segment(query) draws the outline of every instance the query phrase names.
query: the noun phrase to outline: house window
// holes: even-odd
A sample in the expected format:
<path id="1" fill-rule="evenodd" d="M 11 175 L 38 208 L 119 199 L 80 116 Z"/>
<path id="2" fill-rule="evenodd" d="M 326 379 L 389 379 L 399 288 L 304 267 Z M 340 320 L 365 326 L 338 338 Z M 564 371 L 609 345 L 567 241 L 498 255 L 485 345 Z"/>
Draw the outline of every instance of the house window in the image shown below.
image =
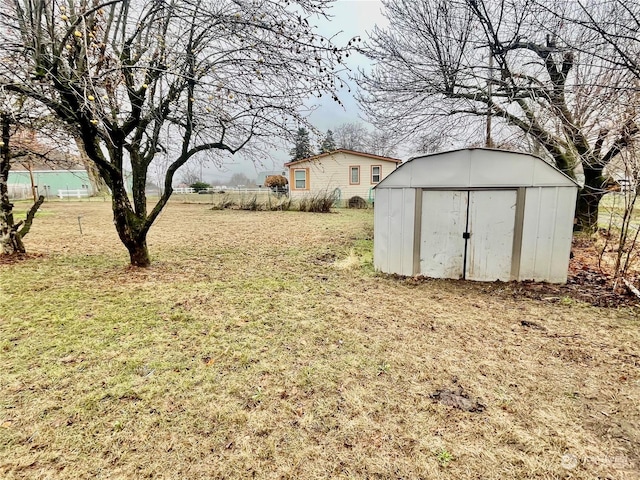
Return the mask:
<path id="1" fill-rule="evenodd" d="M 372 184 L 376 184 L 380 182 L 381 176 L 381 166 L 372 166 L 371 169 L 371 182 Z"/>
<path id="2" fill-rule="evenodd" d="M 358 166 L 351 166 L 350 169 L 350 184 L 353 185 L 358 185 L 360 182 L 360 167 Z"/>
<path id="3" fill-rule="evenodd" d="M 303 190 L 307 188 L 306 181 L 306 170 L 294 170 L 295 189 Z"/>

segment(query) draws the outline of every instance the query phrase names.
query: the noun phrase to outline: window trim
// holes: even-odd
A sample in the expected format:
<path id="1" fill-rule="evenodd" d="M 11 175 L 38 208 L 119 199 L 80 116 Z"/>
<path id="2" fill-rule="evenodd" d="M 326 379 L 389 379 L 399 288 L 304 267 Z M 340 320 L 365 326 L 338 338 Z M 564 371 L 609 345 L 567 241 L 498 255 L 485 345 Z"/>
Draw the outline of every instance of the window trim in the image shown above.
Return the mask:
<path id="1" fill-rule="evenodd" d="M 372 185 L 379 184 L 382 179 L 382 165 L 371 165 L 370 172 L 370 181 Z M 376 166 L 379 170 L 378 171 L 377 177 L 378 175 L 378 180 L 374 182 L 374 168 L 376 168 Z"/>
<path id="2" fill-rule="evenodd" d="M 293 176 L 292 181 L 293 179 L 292 186 L 292 190 L 305 191 L 309 191 L 309 181 L 308 168 L 294 168 L 292 176 Z M 296 172 L 304 172 L 304 187 L 298 187 L 297 185 Z"/>
<path id="3" fill-rule="evenodd" d="M 349 168 L 349 185 L 360 185 L 361 181 L 361 170 L 359 165 L 350 165 Z M 353 182 L 353 170 L 356 169 L 358 173 L 358 180 L 357 182 Z"/>

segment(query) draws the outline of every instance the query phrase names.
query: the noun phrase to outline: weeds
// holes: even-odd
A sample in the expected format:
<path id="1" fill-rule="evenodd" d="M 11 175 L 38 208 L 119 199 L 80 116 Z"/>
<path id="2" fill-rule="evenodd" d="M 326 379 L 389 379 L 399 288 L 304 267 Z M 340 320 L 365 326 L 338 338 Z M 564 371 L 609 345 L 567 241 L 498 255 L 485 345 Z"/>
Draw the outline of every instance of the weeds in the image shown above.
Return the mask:
<path id="1" fill-rule="evenodd" d="M 260 206 L 257 200 L 257 195 L 246 197 L 242 196 L 237 207 L 241 210 L 252 211 L 256 211 L 260 209 Z"/>
<path id="2" fill-rule="evenodd" d="M 390 365 L 385 361 L 381 361 L 377 366 L 377 373 L 378 377 L 379 375 L 388 374 L 390 371 Z"/>
<path id="3" fill-rule="evenodd" d="M 323 191 L 301 198 L 299 201 L 298 210 L 304 212 L 329 213 L 337 200 L 337 194 L 334 192 Z"/>
<path id="4" fill-rule="evenodd" d="M 445 449 L 443 448 L 436 453 L 436 457 L 440 465 L 444 467 L 447 467 L 449 463 L 455 459 L 453 455 Z"/>

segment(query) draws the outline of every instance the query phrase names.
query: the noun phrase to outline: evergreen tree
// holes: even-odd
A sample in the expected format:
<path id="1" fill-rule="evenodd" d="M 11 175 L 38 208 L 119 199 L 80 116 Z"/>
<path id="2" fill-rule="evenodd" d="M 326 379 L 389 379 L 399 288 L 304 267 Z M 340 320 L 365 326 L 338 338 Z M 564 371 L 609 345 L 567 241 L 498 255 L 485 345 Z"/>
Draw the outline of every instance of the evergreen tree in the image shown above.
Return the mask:
<path id="1" fill-rule="evenodd" d="M 290 153 L 292 162 L 294 161 L 310 157 L 314 155 L 314 153 L 311 147 L 308 129 L 302 127 L 297 130 L 295 141 L 295 146 L 291 149 Z"/>
<path id="2" fill-rule="evenodd" d="M 331 130 L 327 130 L 326 134 L 321 143 L 319 147 L 321 153 L 325 153 L 333 151 L 337 149 L 336 143 Z"/>

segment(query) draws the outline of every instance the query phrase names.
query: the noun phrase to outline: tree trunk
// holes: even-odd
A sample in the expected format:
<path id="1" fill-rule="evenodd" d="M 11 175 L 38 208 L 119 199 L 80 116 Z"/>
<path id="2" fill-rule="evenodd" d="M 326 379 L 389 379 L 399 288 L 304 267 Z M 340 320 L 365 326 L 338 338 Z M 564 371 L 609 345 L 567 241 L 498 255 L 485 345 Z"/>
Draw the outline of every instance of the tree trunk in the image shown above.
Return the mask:
<path id="1" fill-rule="evenodd" d="M 2 252 L 2 254 L 9 255 L 20 253 L 25 253 L 25 248 L 20 235 L 17 231 L 17 228 L 14 224 L 12 209 L 13 205 L 8 202 L 8 198 L 3 194 L 2 203 L 0 210 L 0 241 Z"/>
<path id="2" fill-rule="evenodd" d="M 19 233 L 16 231 L 19 226 L 15 226 L 13 214 L 13 205 L 10 201 L 8 194 L 8 176 L 10 168 L 9 139 L 10 141 L 10 118 L 8 114 L 2 112 L 1 119 L 1 124 L 0 165 L 0 247 L 3 254 L 25 253 L 25 249 Z"/>
<path id="3" fill-rule="evenodd" d="M 114 185 L 112 196 L 112 205 L 114 216 L 114 223 L 119 236 L 129 253 L 130 257 L 130 265 L 138 267 L 149 267 L 151 263 L 147 247 L 146 240 L 148 229 L 146 222 L 146 218 L 142 218 L 134 212 L 123 184 Z"/>
<path id="4" fill-rule="evenodd" d="M 586 187 L 579 191 L 576 207 L 576 210 L 574 231 L 580 232 L 591 233 L 595 232 L 598 227 L 598 213 L 599 203 L 604 193 L 596 192 L 589 192 Z"/>
<path id="5" fill-rule="evenodd" d="M 109 189 L 106 183 L 95 164 L 88 156 L 85 149 L 84 144 L 81 139 L 77 138 L 75 140 L 83 164 L 88 174 L 89 180 L 93 188 L 93 194 L 109 194 Z"/>
<path id="6" fill-rule="evenodd" d="M 151 263 L 147 247 L 146 240 L 146 233 L 142 238 L 138 238 L 130 242 L 125 245 L 129 252 L 130 258 L 130 263 L 132 266 L 141 267 L 145 268 L 150 266 Z"/>
<path id="7" fill-rule="evenodd" d="M 602 174 L 602 168 L 592 168 L 584 167 L 585 182 L 584 186 L 579 192 L 576 207 L 576 220 L 574 230 L 579 232 L 592 233 L 596 231 L 598 227 L 598 210 L 600 201 L 607 191 L 605 187 L 606 181 Z"/>

